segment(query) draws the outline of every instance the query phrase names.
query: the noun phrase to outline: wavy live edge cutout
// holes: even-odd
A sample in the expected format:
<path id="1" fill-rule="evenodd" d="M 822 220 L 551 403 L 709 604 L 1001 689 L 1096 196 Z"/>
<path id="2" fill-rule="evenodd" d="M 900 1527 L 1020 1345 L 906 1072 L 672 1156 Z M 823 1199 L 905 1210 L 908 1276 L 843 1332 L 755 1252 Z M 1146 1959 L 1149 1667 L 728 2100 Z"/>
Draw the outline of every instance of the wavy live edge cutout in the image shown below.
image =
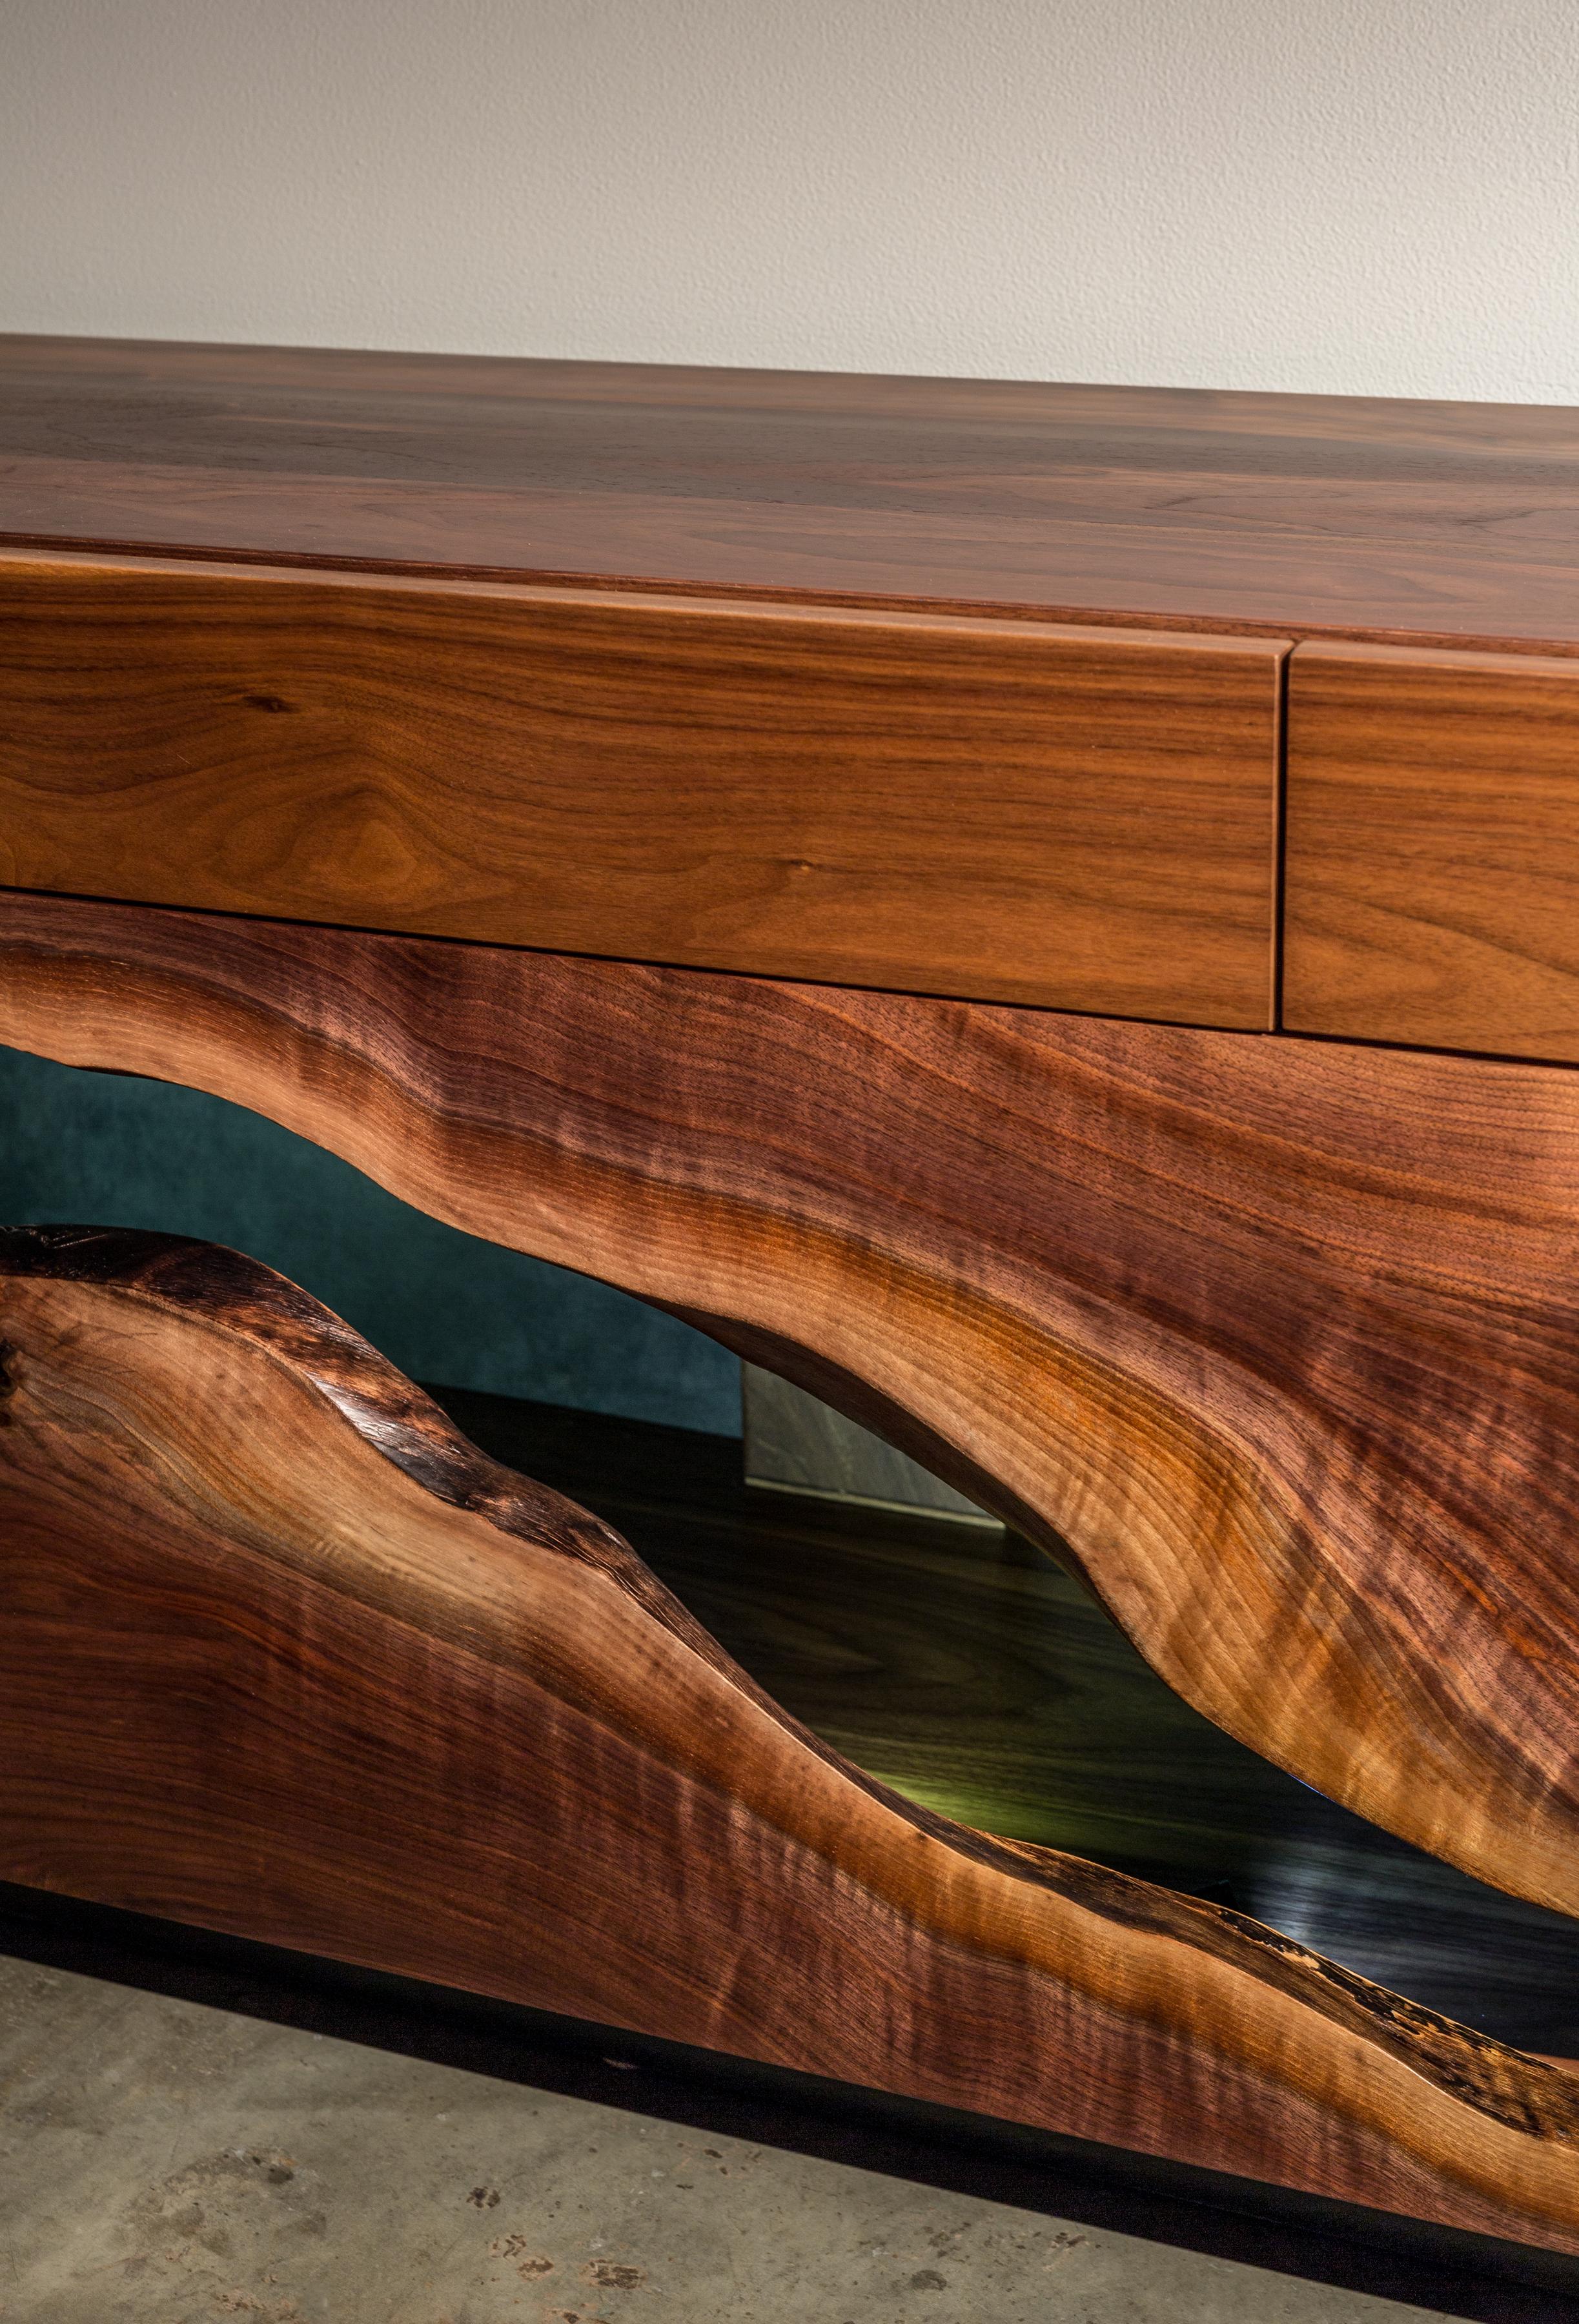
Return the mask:
<path id="1" fill-rule="evenodd" d="M 403 1198 L 472 1232 L 602 1277 L 679 1312 L 869 1423 L 1079 1570 L 1161 1677 L 1226 1730 L 1343 1803 L 1478 1876 L 1559 1910 L 1579 1912 L 1579 1078 L 1566 1070 L 1045 1013 L 240 918 L 15 894 L 0 899 L 0 1039 L 61 1060 L 186 1082 L 255 1109 L 342 1155 Z"/>
<path id="2" fill-rule="evenodd" d="M 996 1841 L 912 1805 L 831 1752 L 766 1699 L 601 1520 L 487 1459 L 346 1325 L 261 1264 L 199 1242 L 114 1231 L 51 1229 L 0 1234 L 0 1500 L 6 1547 L 0 1566 L 0 1868 L 5 1877 L 772 2062 L 1570 2252 L 1579 2250 L 1579 2089 L 1565 2075 L 1389 1994 L 1242 1917 L 1043 1848 Z"/>

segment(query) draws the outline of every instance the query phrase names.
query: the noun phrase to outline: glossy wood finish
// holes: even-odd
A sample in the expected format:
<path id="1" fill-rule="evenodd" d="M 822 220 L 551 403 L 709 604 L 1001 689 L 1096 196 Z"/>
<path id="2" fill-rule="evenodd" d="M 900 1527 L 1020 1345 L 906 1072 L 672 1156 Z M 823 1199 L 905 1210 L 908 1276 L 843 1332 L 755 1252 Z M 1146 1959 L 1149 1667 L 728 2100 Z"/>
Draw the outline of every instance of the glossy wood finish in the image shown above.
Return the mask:
<path id="1" fill-rule="evenodd" d="M 0 560 L 0 878 L 21 886 L 310 918 L 595 954 L 1250 1027 L 1270 1022 L 1281 648 L 1270 641 L 602 594 L 195 568 Z"/>
<path id="2" fill-rule="evenodd" d="M 0 1240 L 0 1319 L 6 1342 L 0 1717 L 8 1778 L 0 1810 L 0 1874 L 676 2038 L 1571 2252 L 1579 2250 L 1579 2092 L 1571 2078 L 1359 1981 L 1252 1923 L 1049 1850 L 994 1841 L 910 1805 L 827 1751 L 759 1692 L 604 1524 L 482 1456 L 346 1328 L 255 1263 L 171 1239 L 51 1230 Z"/>
<path id="3" fill-rule="evenodd" d="M 0 339 L 0 536 L 26 543 L 585 580 L 668 588 L 1028 611 L 1050 619 L 1506 645 L 1579 647 L 1579 427 L 1572 411 L 1549 408 L 739 371 L 13 337 Z"/>
<path id="4" fill-rule="evenodd" d="M 1579 2060 L 1579 1925 L 1478 1882 L 1344 1811 L 1221 1732 L 1158 1680 L 1076 1578 L 1013 1535 L 958 1526 L 922 1512 L 859 1509 L 747 1487 L 738 1440 L 439 1386 L 430 1391 L 464 1434 L 493 1456 L 556 1488 L 615 1526 L 654 1572 L 780 1705 L 854 1764 L 921 1805 L 983 1831 L 1060 1849 L 1242 1912 L 1351 1970 L 1516 2047 Z"/>
<path id="5" fill-rule="evenodd" d="M 340 1153 L 405 1198 L 477 1234 L 605 1277 L 681 1313 L 864 1421 L 1077 1566 L 1159 1674 L 1207 1716 L 1336 1800 L 1480 1876 L 1554 1907 L 1579 1910 L 1579 1582 L 1569 1550 L 1579 1505 L 1579 1349 L 1573 1263 L 1579 1208 L 1579 1081 L 1547 1068 L 1075 1018 L 227 918 L 12 896 L 0 908 L 0 1038 L 63 1061 L 181 1080 L 250 1105 Z"/>
<path id="6" fill-rule="evenodd" d="M 1289 681 L 1284 1020 L 1289 1027 L 1355 1038 L 1579 1061 L 1579 664 L 1559 659 L 1311 645 L 1295 658 Z"/>

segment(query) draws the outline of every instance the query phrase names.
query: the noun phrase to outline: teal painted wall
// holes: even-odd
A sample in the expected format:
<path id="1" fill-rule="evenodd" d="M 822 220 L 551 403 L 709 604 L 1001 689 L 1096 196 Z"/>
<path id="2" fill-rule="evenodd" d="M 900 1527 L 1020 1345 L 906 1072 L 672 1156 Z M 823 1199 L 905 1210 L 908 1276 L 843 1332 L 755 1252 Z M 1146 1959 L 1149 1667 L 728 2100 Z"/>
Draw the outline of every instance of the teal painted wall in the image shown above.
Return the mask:
<path id="1" fill-rule="evenodd" d="M 187 1233 L 244 1250 L 291 1277 L 345 1318 L 411 1377 L 730 1434 L 741 1433 L 739 1363 L 713 1342 L 611 1287 L 469 1237 L 405 1205 L 338 1159 L 260 1117 L 204 1093 L 139 1078 L 91 1073 L 0 1048 L 0 1222 L 14 1224 L 71 1223 L 130 1226 Z"/>

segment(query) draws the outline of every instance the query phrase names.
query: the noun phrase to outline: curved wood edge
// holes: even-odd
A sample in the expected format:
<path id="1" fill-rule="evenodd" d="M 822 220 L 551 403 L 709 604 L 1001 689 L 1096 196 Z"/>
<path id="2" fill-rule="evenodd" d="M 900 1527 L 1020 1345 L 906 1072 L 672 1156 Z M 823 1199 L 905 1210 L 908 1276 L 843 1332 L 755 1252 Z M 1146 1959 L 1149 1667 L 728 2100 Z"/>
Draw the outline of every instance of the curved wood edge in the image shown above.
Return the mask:
<path id="1" fill-rule="evenodd" d="M 768 1702 L 601 1520 L 487 1459 L 347 1327 L 255 1261 L 170 1237 L 59 1228 L 0 1234 L 0 1495 L 5 1549 L 0 1563 L 0 1870 L 5 1877 L 1497 2235 L 1579 2252 L 1579 2092 L 1567 2076 L 1375 1987 L 1247 1919 L 1043 1848 L 989 1839 L 913 1805 L 843 1761 Z"/>
<path id="2" fill-rule="evenodd" d="M 403 1198 L 476 1234 L 606 1279 L 691 1318 L 870 1423 L 1078 1569 L 1161 1677 L 1220 1726 L 1337 1801 L 1471 1872 L 1554 1908 L 1579 1913 L 1579 1570 L 1567 1552 L 1579 1519 L 1579 1080 L 1561 1070 L 1097 1019 L 15 893 L 0 899 L 0 1038 L 59 1059 L 176 1079 L 256 1109 L 337 1152 Z"/>

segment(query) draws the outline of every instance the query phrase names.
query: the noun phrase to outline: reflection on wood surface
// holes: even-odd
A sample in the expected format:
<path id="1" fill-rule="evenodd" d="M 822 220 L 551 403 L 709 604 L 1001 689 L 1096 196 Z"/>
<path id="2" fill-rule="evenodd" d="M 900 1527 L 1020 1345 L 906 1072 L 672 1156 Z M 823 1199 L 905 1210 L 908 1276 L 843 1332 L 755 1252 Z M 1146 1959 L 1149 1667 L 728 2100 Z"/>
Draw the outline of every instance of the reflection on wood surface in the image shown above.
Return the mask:
<path id="1" fill-rule="evenodd" d="M 1482 1884 L 1362 1821 L 1225 1736 L 1163 1686 L 1080 1584 L 1025 1544 L 932 1521 L 765 1500 L 741 1487 L 739 1447 L 730 1439 L 441 1388 L 437 1397 L 476 1442 L 607 1516 L 673 1591 L 778 1702 L 854 1762 L 927 1806 L 994 1833 L 1064 1849 L 1245 1912 L 1364 1976 L 1523 2049 L 1579 2059 L 1579 1925 Z"/>
<path id="2" fill-rule="evenodd" d="M 1579 1914 L 1579 1077 L 1544 1067 L 966 1004 L 195 913 L 12 894 L 0 899 L 0 1038 L 60 1060 L 184 1081 L 273 1116 L 451 1224 L 635 1291 L 835 1405 L 1079 1568 L 1154 1670 L 1224 1729 L 1367 1818 L 1519 1895 Z"/>
<path id="3" fill-rule="evenodd" d="M 173 1238 L 56 1228 L 0 1237 L 5 1605 L 0 1621 L 0 1875 L 890 2090 L 1569 2252 L 1579 2251 L 1579 2091 L 1569 2077 L 1371 1985 L 1242 1916 L 1044 1847 L 984 1836 L 908 1802 L 833 1752 L 765 1695 L 605 1522 L 485 1457 L 346 1326 L 255 1261 Z"/>

